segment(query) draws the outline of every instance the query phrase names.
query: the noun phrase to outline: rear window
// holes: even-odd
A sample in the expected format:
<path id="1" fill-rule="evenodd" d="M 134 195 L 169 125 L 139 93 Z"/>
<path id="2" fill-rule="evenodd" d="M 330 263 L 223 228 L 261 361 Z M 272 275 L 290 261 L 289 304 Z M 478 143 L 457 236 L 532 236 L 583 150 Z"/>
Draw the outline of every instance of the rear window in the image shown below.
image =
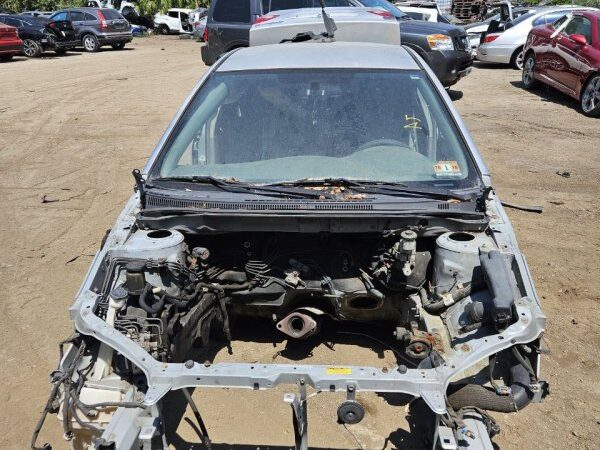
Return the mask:
<path id="1" fill-rule="evenodd" d="M 219 0 L 216 4 L 213 14 L 213 19 L 218 22 L 248 23 L 251 21 L 250 4 L 250 0 Z"/>
<path id="2" fill-rule="evenodd" d="M 533 22 L 533 26 L 536 26 L 546 24 L 550 24 L 554 23 L 559 19 L 565 16 L 567 12 L 568 11 L 556 11 L 541 16 L 534 20 Z"/>
<path id="3" fill-rule="evenodd" d="M 534 14 L 533 12 L 529 12 L 527 13 L 522 15 L 515 19 L 510 22 L 511 26 L 514 26 L 532 17 Z"/>
<path id="4" fill-rule="evenodd" d="M 111 9 L 102 9 L 101 11 L 105 18 L 105 19 L 110 20 L 114 20 L 123 19 L 123 17 L 117 10 Z"/>
<path id="5" fill-rule="evenodd" d="M 321 7 L 319 0 L 262 0 L 262 10 L 263 14 L 269 13 L 271 11 L 304 8 Z M 355 6 L 348 0 L 325 0 L 324 2 L 327 7 L 342 7 Z"/>

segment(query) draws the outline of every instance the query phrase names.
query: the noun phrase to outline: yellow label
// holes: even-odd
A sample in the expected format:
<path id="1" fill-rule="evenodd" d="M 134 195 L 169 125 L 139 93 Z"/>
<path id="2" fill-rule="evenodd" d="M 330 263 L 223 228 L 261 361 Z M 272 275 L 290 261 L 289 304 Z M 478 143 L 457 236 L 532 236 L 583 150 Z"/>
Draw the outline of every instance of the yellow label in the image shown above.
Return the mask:
<path id="1" fill-rule="evenodd" d="M 351 375 L 352 373 L 352 369 L 348 367 L 327 367 L 325 372 L 329 375 Z"/>

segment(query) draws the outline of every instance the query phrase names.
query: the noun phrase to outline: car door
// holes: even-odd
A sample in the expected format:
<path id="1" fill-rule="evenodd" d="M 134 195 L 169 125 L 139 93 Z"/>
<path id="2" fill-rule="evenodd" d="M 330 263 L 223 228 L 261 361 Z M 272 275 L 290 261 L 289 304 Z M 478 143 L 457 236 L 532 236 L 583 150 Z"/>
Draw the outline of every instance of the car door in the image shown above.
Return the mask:
<path id="1" fill-rule="evenodd" d="M 189 19 L 189 15 L 182 11 L 179 13 L 179 17 L 181 26 L 181 31 L 190 31 Z"/>
<path id="2" fill-rule="evenodd" d="M 533 27 L 540 27 L 535 33 L 535 41 L 531 44 L 535 46 L 535 70 L 544 75 L 550 76 L 549 71 L 553 63 L 555 43 L 555 39 L 552 35 L 557 28 L 561 26 L 563 22 L 567 20 L 566 12 L 562 11 L 554 11 L 536 18 L 532 23 Z"/>
<path id="3" fill-rule="evenodd" d="M 572 35 L 581 35 L 585 36 L 589 46 L 592 42 L 592 24 L 589 18 L 582 15 L 574 15 L 563 31 L 556 36 L 555 54 L 557 63 L 553 69 L 553 78 L 570 92 L 576 93 L 580 79 L 580 75 L 586 63 L 585 46 L 571 39 Z"/>
<path id="4" fill-rule="evenodd" d="M 219 55 L 236 46 L 249 46 L 249 31 L 253 21 L 258 15 L 258 11 L 252 15 L 252 0 L 218 0 L 213 11 L 213 22 L 209 30 L 209 39 L 211 47 L 214 45 L 214 54 Z"/>
<path id="5" fill-rule="evenodd" d="M 178 11 L 169 10 L 167 13 L 167 18 L 168 16 L 167 23 L 169 28 L 174 31 L 180 31 L 181 29 L 181 25 Z"/>
<path id="6" fill-rule="evenodd" d="M 75 32 L 77 38 L 81 37 L 81 31 L 85 26 L 85 13 L 82 11 L 75 11 L 71 10 L 69 13 L 69 19 Z"/>

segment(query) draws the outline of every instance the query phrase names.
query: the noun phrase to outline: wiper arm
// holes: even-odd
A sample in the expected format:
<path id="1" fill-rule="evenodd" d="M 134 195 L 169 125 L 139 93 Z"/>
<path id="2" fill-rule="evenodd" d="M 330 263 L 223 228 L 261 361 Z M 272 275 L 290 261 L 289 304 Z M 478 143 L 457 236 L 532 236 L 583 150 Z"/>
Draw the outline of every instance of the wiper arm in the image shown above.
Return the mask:
<path id="1" fill-rule="evenodd" d="M 375 183 L 367 185 L 359 186 L 362 192 L 374 194 L 397 195 L 402 195 L 435 199 L 442 200 L 450 200 L 469 201 L 473 199 L 472 194 L 460 194 L 448 189 L 423 188 L 413 187 L 408 187 L 405 185 L 400 185 L 393 183 Z"/>
<path id="2" fill-rule="evenodd" d="M 209 176 L 171 176 L 169 177 L 162 177 L 153 179 L 152 181 L 171 181 L 212 185 L 224 191 L 234 193 L 247 193 L 259 195 L 266 195 L 276 197 L 289 197 L 296 198 L 319 199 L 323 197 L 323 193 L 316 193 L 310 192 L 300 189 L 284 189 L 279 187 L 266 185 L 262 186 L 233 180 L 231 181 Z"/>

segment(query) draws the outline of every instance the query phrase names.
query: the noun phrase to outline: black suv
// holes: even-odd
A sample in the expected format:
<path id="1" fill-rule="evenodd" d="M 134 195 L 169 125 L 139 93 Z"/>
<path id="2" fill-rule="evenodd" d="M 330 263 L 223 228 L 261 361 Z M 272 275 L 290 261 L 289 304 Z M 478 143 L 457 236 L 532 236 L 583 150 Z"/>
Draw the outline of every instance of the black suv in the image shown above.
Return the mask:
<path id="1" fill-rule="evenodd" d="M 472 64 L 469 42 L 465 30 L 461 27 L 449 24 L 413 20 L 407 15 L 386 0 L 325 0 L 326 7 L 345 7 L 360 6 L 382 8 L 393 14 L 400 24 L 401 43 L 416 51 L 430 66 L 445 87 L 450 87 L 470 72 Z M 205 64 L 211 65 L 223 54 L 233 49 L 249 46 L 249 31 L 256 18 L 271 11 L 321 6 L 319 0 L 213 0 L 209 10 L 205 35 L 207 44 L 201 48 L 202 58 Z"/>
<path id="2" fill-rule="evenodd" d="M 7 14 L 0 14 L 0 22 L 18 29 L 19 36 L 23 42 L 23 53 L 28 57 L 39 57 L 44 51 L 53 50 L 58 54 L 62 54 L 74 47 L 78 44 L 73 28 L 70 22 L 66 20 L 62 21 L 51 21 L 46 18 Z"/>

